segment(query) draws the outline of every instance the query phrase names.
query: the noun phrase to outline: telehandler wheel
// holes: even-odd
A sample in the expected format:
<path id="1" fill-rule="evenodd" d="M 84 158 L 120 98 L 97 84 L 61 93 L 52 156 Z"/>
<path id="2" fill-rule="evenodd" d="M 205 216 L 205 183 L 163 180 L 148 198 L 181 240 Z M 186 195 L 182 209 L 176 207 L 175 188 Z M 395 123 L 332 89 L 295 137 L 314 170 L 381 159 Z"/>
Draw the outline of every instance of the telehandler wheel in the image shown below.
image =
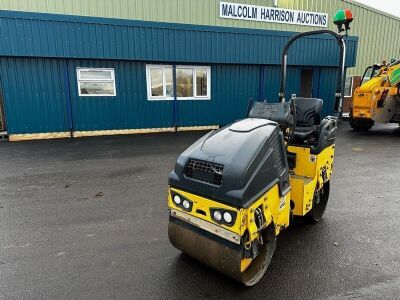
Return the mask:
<path id="1" fill-rule="evenodd" d="M 370 120 L 361 120 L 350 118 L 350 126 L 356 131 L 367 131 L 371 129 L 374 124 L 374 121 Z"/>
<path id="2" fill-rule="evenodd" d="M 314 193 L 313 204 L 312 209 L 307 213 L 306 217 L 306 221 L 309 223 L 315 223 L 321 220 L 327 206 L 329 195 L 330 187 L 330 183 L 331 182 L 327 181 L 320 190 L 319 190 Z"/>

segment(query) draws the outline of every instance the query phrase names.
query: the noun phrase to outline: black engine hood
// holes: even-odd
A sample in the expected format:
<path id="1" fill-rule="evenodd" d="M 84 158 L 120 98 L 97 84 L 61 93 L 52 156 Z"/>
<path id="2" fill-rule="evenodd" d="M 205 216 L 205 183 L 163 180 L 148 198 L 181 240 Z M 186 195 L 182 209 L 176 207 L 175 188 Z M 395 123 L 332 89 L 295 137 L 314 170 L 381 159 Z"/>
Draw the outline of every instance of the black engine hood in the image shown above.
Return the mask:
<path id="1" fill-rule="evenodd" d="M 170 186 L 178 188 L 234 206 L 240 207 L 248 205 L 263 193 L 276 182 L 288 180 L 286 156 L 283 145 L 283 139 L 279 131 L 277 123 L 265 119 L 247 118 L 207 134 L 197 141 L 179 156 L 174 170 L 169 177 Z M 189 160 L 192 166 L 202 165 L 203 169 L 208 168 L 207 178 L 216 179 L 207 181 L 188 170 Z"/>

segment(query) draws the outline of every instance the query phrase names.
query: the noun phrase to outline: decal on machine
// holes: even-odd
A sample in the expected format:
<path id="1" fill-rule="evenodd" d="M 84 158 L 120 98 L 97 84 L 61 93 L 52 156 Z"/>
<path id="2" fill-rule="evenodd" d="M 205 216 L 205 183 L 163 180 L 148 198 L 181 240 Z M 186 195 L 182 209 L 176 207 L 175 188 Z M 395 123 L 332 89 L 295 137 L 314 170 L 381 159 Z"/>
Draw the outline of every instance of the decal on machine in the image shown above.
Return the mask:
<path id="1" fill-rule="evenodd" d="M 280 210 L 284 209 L 286 202 L 286 197 L 281 197 L 280 199 L 280 203 L 279 210 Z"/>

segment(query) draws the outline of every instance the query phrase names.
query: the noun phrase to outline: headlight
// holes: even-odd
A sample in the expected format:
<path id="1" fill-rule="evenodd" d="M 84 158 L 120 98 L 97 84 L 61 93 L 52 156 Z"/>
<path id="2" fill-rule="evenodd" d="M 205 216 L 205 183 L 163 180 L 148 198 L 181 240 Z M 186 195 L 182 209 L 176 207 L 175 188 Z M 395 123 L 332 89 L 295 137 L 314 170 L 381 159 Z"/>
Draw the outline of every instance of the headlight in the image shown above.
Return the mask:
<path id="1" fill-rule="evenodd" d="M 187 210 L 190 208 L 190 204 L 188 200 L 184 199 L 186 200 L 183 200 L 183 204 L 182 202 L 183 207 Z"/>
<path id="2" fill-rule="evenodd" d="M 226 211 L 225 213 L 224 211 L 223 217 L 225 222 L 229 224 L 231 223 L 233 219 L 231 214 L 230 213 Z"/>
<path id="3" fill-rule="evenodd" d="M 192 210 L 193 202 L 180 195 L 173 192 L 171 193 L 172 201 L 177 207 L 189 212 Z"/>
<path id="4" fill-rule="evenodd" d="M 222 217 L 222 216 L 221 212 L 216 210 L 215 212 L 214 210 L 213 216 L 216 221 L 221 221 Z"/>
<path id="5" fill-rule="evenodd" d="M 232 210 L 228 210 L 217 208 L 210 208 L 210 214 L 213 221 L 219 224 L 221 224 L 229 226 L 234 226 L 237 215 L 237 212 Z"/>
<path id="6" fill-rule="evenodd" d="M 173 200 L 175 203 L 175 204 L 180 205 L 181 203 L 181 199 L 179 195 L 174 195 Z"/>

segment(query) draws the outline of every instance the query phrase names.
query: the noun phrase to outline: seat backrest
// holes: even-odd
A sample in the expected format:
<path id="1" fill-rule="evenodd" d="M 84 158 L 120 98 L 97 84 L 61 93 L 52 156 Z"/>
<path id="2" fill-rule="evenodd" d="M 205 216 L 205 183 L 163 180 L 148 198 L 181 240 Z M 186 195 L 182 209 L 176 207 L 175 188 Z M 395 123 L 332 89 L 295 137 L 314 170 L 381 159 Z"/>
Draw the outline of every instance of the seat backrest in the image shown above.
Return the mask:
<path id="1" fill-rule="evenodd" d="M 293 124 L 293 117 L 290 111 L 290 103 L 276 103 L 258 102 L 254 102 L 252 107 L 248 115 L 249 118 L 254 118 L 267 119 L 278 123 L 283 126 L 289 126 Z"/>
<path id="2" fill-rule="evenodd" d="M 301 127 L 308 127 L 320 124 L 321 120 L 321 113 L 323 102 L 323 100 L 316 98 L 309 98 L 295 97 L 290 100 L 294 102 L 296 109 L 296 126 Z"/>

